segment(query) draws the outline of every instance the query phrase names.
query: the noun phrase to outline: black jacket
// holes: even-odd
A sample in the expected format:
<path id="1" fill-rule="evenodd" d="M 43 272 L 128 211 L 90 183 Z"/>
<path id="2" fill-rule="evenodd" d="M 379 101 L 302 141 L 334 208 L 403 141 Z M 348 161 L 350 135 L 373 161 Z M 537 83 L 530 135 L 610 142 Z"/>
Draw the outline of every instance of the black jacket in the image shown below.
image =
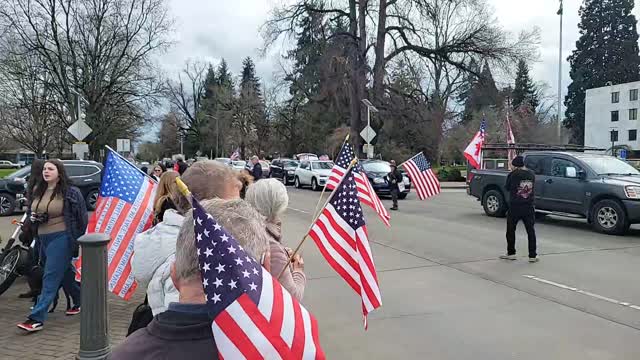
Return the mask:
<path id="1" fill-rule="evenodd" d="M 401 172 L 396 168 L 396 169 L 391 171 L 387 176 L 387 178 L 389 185 L 390 189 L 392 190 L 396 189 L 397 190 L 399 189 L 398 184 L 403 181 L 403 176 Z"/>
<path id="2" fill-rule="evenodd" d="M 525 169 L 515 169 L 507 177 L 505 187 L 509 193 L 510 199 L 510 205 L 512 208 L 517 207 L 525 207 L 529 208 L 534 206 L 535 188 L 535 175 L 532 171 Z"/>
<path id="3" fill-rule="evenodd" d="M 157 315 L 147 327 L 136 331 L 128 337 L 117 347 L 113 351 L 109 358 L 111 360 L 172 360 L 177 359 L 200 360 L 218 360 L 218 354 L 211 327 L 211 321 L 207 314 L 193 314 L 169 310 Z"/>
<path id="4" fill-rule="evenodd" d="M 254 181 L 260 180 L 261 179 L 263 174 L 261 165 L 259 162 L 255 164 L 251 172 L 252 177 L 253 175 Z"/>

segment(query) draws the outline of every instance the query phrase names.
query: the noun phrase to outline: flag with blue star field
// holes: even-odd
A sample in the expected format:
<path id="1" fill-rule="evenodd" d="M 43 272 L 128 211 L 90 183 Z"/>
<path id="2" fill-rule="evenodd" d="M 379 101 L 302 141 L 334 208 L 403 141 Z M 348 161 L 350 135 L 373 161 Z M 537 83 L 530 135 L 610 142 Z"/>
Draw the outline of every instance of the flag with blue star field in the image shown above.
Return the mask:
<path id="1" fill-rule="evenodd" d="M 361 301 L 365 330 L 367 327 L 367 319 L 368 313 L 381 306 L 381 296 L 376 271 L 370 246 L 363 212 L 358 196 L 358 188 L 352 168 L 346 173 L 318 218 L 312 226 L 309 235 L 314 241 L 322 254 L 329 264 L 348 284 L 361 297 Z"/>
<path id="2" fill-rule="evenodd" d="M 423 200 L 441 193 L 441 186 L 439 181 L 432 169 L 431 165 L 422 152 L 420 152 L 402 165 L 405 170 L 406 170 L 414 185 L 419 198 Z"/>
<path id="3" fill-rule="evenodd" d="M 108 246 L 108 290 L 127 301 L 135 291 L 137 286 L 132 271 L 131 264 L 134 248 L 134 241 L 135 236 L 151 227 L 153 218 L 153 202 L 157 185 L 155 181 L 145 175 L 131 163 L 113 151 L 109 151 L 107 157 L 103 178 L 95 211 L 89 220 L 87 233 L 104 233 L 110 236 L 111 240 Z M 76 280 L 81 281 L 82 259 L 79 258 L 76 263 Z"/>
<path id="4" fill-rule="evenodd" d="M 210 314 L 213 318 L 212 329 L 215 341 L 221 358 L 228 359 L 326 359 L 320 346 L 317 321 L 306 309 L 281 286 L 279 282 L 230 235 L 211 215 L 206 212 L 197 200 L 193 199 L 193 214 L 198 256 L 203 285 Z"/>
<path id="5" fill-rule="evenodd" d="M 382 221 L 388 226 L 390 226 L 390 215 L 373 188 L 362 166 L 358 163 L 354 168 L 353 172 L 358 190 L 358 196 L 363 203 L 371 207 L 379 216 Z M 356 157 L 351 144 L 346 140 L 343 146 L 337 157 L 327 182 L 327 188 L 333 190 L 340 182 L 351 162 Z"/>

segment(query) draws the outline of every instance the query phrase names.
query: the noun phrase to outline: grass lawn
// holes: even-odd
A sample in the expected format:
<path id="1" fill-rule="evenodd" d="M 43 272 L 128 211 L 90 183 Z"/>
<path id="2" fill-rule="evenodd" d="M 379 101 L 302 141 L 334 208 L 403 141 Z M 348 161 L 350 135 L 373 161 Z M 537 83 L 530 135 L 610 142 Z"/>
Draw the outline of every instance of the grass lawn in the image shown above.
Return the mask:
<path id="1" fill-rule="evenodd" d="M 2 178 L 16 171 L 16 169 L 0 169 L 0 178 Z"/>

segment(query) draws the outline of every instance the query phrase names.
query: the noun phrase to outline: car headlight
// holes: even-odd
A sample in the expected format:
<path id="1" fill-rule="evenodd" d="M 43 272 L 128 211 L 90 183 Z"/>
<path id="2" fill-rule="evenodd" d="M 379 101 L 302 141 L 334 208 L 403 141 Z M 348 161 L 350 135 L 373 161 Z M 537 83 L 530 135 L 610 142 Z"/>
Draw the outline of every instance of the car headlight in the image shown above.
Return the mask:
<path id="1" fill-rule="evenodd" d="M 410 183 L 410 179 L 408 177 L 404 176 L 403 179 L 403 181 L 405 185 L 409 185 Z"/>
<path id="2" fill-rule="evenodd" d="M 290 170 L 286 172 L 290 175 L 294 175 L 295 171 L 291 170 Z"/>
<path id="3" fill-rule="evenodd" d="M 373 179 L 373 182 L 376 184 L 381 184 L 385 183 L 385 180 L 384 179 L 380 177 L 377 177 Z"/>
<path id="4" fill-rule="evenodd" d="M 628 198 L 633 199 L 640 199 L 640 186 L 625 186 L 625 193 Z"/>

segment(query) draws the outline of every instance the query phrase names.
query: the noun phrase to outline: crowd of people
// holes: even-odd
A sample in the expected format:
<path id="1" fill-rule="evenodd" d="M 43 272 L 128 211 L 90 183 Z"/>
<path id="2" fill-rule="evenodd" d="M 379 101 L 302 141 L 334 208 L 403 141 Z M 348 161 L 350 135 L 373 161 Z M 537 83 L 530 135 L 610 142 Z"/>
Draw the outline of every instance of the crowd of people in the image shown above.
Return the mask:
<path id="1" fill-rule="evenodd" d="M 198 262 L 192 216 L 189 203 L 175 185 L 176 172 L 168 171 L 161 175 L 154 205 L 156 225 L 134 239 L 135 248 L 132 267 L 136 279 L 147 287 L 145 302 L 153 316 L 138 316 L 135 326 L 130 327 L 130 336 L 112 352 L 111 359 L 149 359 L 183 357 L 194 359 L 215 359 L 217 352 L 211 329 L 211 320 L 208 315 Z M 204 207 L 243 247 L 247 252 L 260 261 L 271 274 L 278 276 L 287 267 L 280 278 L 283 287 L 296 299 L 302 300 L 306 283 L 303 258 L 297 254 L 287 266 L 291 250 L 283 245 L 282 229 L 283 225 L 282 216 L 288 205 L 288 197 L 286 187 L 274 178 L 257 181 L 246 173 L 236 171 L 222 163 L 213 161 L 195 162 L 183 172 L 181 178 L 194 196 L 201 201 Z"/>

